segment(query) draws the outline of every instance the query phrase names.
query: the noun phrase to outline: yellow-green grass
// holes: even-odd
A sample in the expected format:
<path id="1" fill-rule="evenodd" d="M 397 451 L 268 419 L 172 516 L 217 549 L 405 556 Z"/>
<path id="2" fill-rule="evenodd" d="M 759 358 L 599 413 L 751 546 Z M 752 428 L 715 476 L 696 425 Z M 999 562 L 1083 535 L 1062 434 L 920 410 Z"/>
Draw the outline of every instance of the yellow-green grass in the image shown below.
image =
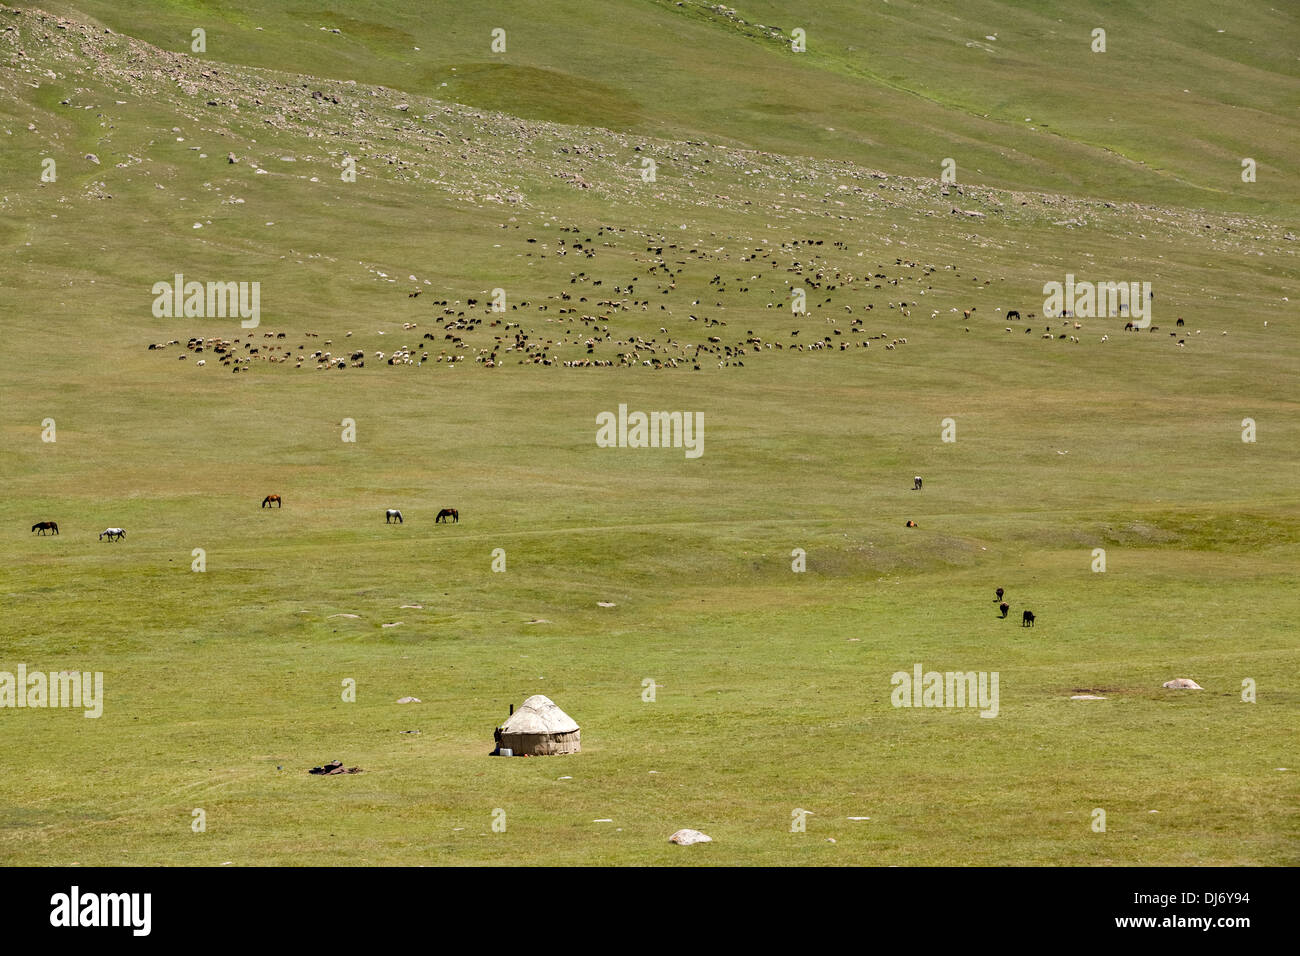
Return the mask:
<path id="1" fill-rule="evenodd" d="M 612 132 L 537 125 L 509 163 L 499 128 L 459 113 L 436 120 L 448 137 L 370 129 L 320 145 L 332 117 L 282 131 L 255 109 L 213 112 L 172 92 L 136 97 L 31 45 L 56 80 L 12 72 L 0 100 L 4 240 L 17 254 L 3 279 L 5 366 L 0 382 L 0 669 L 103 671 L 103 717 L 58 709 L 1 711 L 0 863 L 117 864 L 1286 864 L 1297 861 L 1295 576 L 1300 552 L 1293 301 L 1300 291 L 1284 217 L 1228 218 L 1187 203 L 1136 208 L 1000 193 L 1004 212 L 960 221 L 933 187 L 855 179 L 851 168 L 754 154 L 737 163 L 664 134 L 661 182 L 638 186 L 639 154 Z M 466 363 L 318 371 L 259 362 L 235 376 L 210 352 L 177 361 L 189 336 L 249 337 L 232 319 L 155 319 L 150 287 L 180 271 L 195 279 L 261 281 L 259 342 L 373 352 L 443 334 L 438 301 L 482 303 L 499 286 L 534 339 L 560 330 L 560 293 L 602 297 L 634 276 L 646 312 L 578 307 L 628 336 L 806 342 L 863 318 L 872 347 L 840 351 L 751 350 L 740 365 L 574 369 L 472 361 L 497 330 L 475 332 Z M 1123 333 L 1123 319 L 1006 323 L 998 309 L 1042 312 L 1043 284 L 1065 276 L 1154 282 L 1157 332 Z M 530 693 L 548 694 L 583 725 L 583 753 L 563 758 L 489 759 L 494 725 Z M 596 447 L 596 414 L 618 408 L 703 412 L 705 454 Z M 924 669 L 999 672 L 999 712 L 891 707 L 892 674 Z M 833 267 L 897 279 L 809 294 L 809 316 L 790 315 L 788 288 L 810 277 L 738 257 L 794 238 L 823 240 L 816 253 Z M 675 242 L 721 253 L 687 263 L 666 296 L 645 250 Z M 595 259 L 555 256 L 564 225 L 594 238 Z M 325 72 L 281 33 L 278 68 Z M 522 203 L 482 198 L 511 161 Z M 338 757 L 364 774 L 320 780 L 305 770 Z M 686 851 L 665 838 L 688 825 L 716 840 Z M 341 149 L 363 158 L 357 183 L 338 179 Z M 59 156 L 58 182 L 40 185 L 40 157 Z M 372 61 L 357 60 L 367 82 L 397 84 Z M 610 154 L 579 167 L 564 143 Z M 572 167 L 593 184 L 579 190 L 552 174 Z M 1170 692 L 1161 683 L 1185 675 L 1206 690 Z M 1012 616 L 999 619 L 992 589 L 1007 587 Z M 387 151 L 414 164 L 420 179 L 377 158 Z M 28 532 L 46 518 L 60 522 L 57 538 Z M 118 544 L 95 538 L 110 524 L 129 530 Z M 442 506 L 459 508 L 459 524 L 433 524 Z M 810 810 L 806 832 L 790 832 L 796 809 Z"/>

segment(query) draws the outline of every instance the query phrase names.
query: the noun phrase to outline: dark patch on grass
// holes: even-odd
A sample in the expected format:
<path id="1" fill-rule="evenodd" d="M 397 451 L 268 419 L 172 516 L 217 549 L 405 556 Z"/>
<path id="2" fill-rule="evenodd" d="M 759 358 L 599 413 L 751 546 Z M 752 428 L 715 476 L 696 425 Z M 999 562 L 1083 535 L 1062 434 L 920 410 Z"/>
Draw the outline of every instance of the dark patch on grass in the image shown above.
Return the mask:
<path id="1" fill-rule="evenodd" d="M 372 43 L 393 48 L 394 52 L 401 48 L 408 50 L 419 44 L 412 34 L 382 24 L 356 19 L 329 9 L 295 9 L 286 11 L 288 15 L 305 19 L 314 26 L 340 30 L 342 36 L 357 40 L 368 46 Z"/>
<path id="2" fill-rule="evenodd" d="M 642 111 L 639 105 L 621 90 L 571 74 L 549 69 L 500 63 L 459 63 L 432 71 L 424 77 L 433 95 L 480 108 L 503 111 L 524 118 L 570 124 L 594 125 L 616 130 L 627 129 L 642 121 Z"/>
<path id="3" fill-rule="evenodd" d="M 1101 533 L 1101 542 L 1106 545 L 1139 546 L 1170 546 L 1185 549 L 1224 552 L 1256 550 L 1300 541 L 1300 524 L 1290 518 L 1251 513 L 1211 514 L 1184 512 L 1147 514 L 1140 520 L 1131 521 L 1117 527 L 1106 527 Z"/>

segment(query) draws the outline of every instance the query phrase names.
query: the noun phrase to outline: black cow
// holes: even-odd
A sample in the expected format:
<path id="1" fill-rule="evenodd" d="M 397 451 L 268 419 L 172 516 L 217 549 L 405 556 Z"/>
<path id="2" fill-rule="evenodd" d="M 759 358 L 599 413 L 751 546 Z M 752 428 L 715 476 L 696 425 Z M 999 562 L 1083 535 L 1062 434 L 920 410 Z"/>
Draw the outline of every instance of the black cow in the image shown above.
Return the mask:
<path id="1" fill-rule="evenodd" d="M 1002 602 L 999 606 L 1002 618 L 1004 619 L 1007 617 L 1009 610 L 1010 605 L 1006 602 Z"/>
<path id="2" fill-rule="evenodd" d="M 1033 612 L 1029 610 L 1025 610 L 1023 613 L 1022 622 L 1022 627 L 1030 627 L 1034 626 L 1035 616 Z"/>

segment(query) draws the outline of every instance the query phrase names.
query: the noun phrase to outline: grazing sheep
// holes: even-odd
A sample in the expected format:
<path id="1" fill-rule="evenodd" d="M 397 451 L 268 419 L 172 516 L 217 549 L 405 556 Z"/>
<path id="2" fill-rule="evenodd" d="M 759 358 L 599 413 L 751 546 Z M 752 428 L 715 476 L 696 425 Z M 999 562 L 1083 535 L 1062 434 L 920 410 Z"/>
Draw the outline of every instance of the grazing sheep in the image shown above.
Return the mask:
<path id="1" fill-rule="evenodd" d="M 921 476 L 915 476 L 913 480 L 914 482 L 912 490 L 921 490 L 923 482 Z"/>

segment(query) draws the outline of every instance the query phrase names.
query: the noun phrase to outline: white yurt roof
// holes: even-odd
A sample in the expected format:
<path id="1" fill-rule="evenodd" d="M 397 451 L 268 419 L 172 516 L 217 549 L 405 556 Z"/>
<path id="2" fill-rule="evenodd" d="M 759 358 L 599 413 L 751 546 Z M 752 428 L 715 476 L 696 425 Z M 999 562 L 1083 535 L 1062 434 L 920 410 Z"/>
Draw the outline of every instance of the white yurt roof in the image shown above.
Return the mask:
<path id="1" fill-rule="evenodd" d="M 579 725 L 550 699 L 543 695 L 534 695 L 526 700 L 508 719 L 501 728 L 503 734 L 565 734 L 579 731 Z"/>

